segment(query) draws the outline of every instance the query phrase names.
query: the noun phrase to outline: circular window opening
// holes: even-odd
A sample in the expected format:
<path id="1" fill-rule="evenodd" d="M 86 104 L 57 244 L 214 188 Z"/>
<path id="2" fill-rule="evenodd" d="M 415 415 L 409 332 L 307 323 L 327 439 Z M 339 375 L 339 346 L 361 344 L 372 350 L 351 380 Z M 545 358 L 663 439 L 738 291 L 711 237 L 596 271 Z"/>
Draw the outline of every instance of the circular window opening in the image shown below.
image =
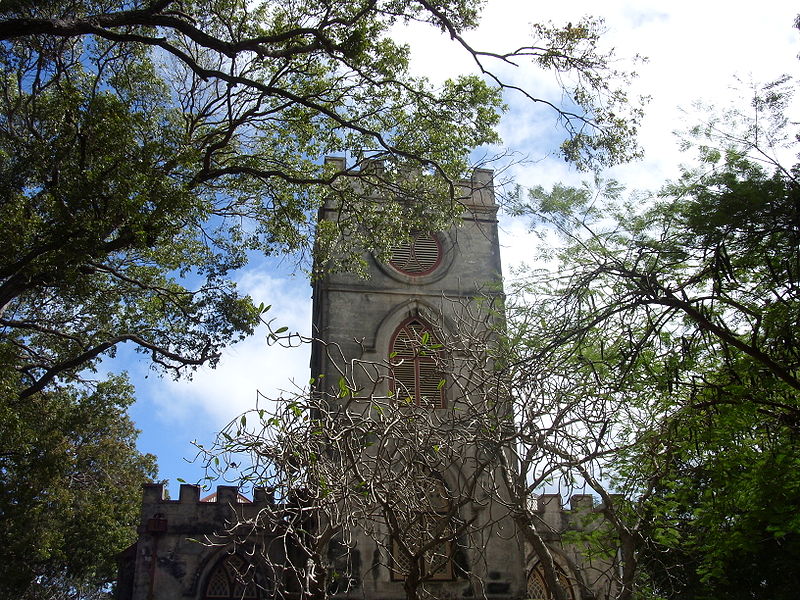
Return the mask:
<path id="1" fill-rule="evenodd" d="M 433 271 L 439 266 L 442 256 L 442 246 L 436 235 L 429 233 L 419 233 L 414 235 L 412 242 L 403 244 L 394 248 L 389 262 L 392 267 L 405 274 L 413 276 L 427 275 Z"/>

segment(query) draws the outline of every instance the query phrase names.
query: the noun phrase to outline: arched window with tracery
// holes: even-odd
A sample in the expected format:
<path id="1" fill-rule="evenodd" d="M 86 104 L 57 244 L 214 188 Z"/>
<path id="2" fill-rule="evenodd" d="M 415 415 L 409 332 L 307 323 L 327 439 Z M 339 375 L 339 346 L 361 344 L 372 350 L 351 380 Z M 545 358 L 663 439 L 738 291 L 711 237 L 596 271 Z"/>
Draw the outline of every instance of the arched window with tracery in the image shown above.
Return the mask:
<path id="1" fill-rule="evenodd" d="M 391 381 L 393 395 L 399 400 L 406 400 L 419 406 L 429 408 L 445 408 L 445 379 L 443 367 L 444 358 L 441 344 L 428 325 L 419 318 L 412 318 L 401 325 L 393 336 L 390 349 Z"/>
<path id="2" fill-rule="evenodd" d="M 410 486 L 408 492 L 414 496 L 407 504 L 414 506 L 416 510 L 395 515 L 397 530 L 393 531 L 391 543 L 391 580 L 400 581 L 405 580 L 411 569 L 412 561 L 417 562 L 417 571 L 421 579 L 432 581 L 445 581 L 454 579 L 453 555 L 454 551 L 453 530 L 450 523 L 451 507 L 446 488 L 440 477 L 428 475 L 417 478 L 414 484 Z"/>
<path id="3" fill-rule="evenodd" d="M 527 593 L 526 600 L 550 600 L 556 596 L 550 593 L 544 576 L 544 570 L 542 564 L 538 563 L 529 573 L 527 581 Z M 558 582 L 566 596 L 567 600 L 575 600 L 575 595 L 572 586 L 563 569 L 557 564 L 555 564 L 556 574 Z"/>
<path id="4" fill-rule="evenodd" d="M 265 597 L 256 582 L 255 572 L 253 566 L 237 554 L 232 554 L 219 561 L 210 574 L 206 582 L 205 591 L 202 597 L 205 600 L 259 600 Z"/>

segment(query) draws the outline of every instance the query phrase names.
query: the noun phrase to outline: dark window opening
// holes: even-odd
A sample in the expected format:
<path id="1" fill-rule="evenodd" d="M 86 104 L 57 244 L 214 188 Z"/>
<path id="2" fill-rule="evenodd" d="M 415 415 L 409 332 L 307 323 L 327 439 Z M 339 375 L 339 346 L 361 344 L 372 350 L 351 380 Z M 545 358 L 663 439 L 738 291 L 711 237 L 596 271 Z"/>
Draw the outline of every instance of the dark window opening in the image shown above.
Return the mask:
<path id="1" fill-rule="evenodd" d="M 207 579 L 203 600 L 258 600 L 264 597 L 255 581 L 254 567 L 238 555 L 232 554 L 220 561 Z"/>
<path id="2" fill-rule="evenodd" d="M 527 581 L 527 593 L 526 600 L 549 600 L 555 596 L 550 592 L 546 583 L 542 566 L 539 562 L 529 573 Z M 575 595 L 571 584 L 562 568 L 555 564 L 557 580 L 559 585 L 565 593 L 567 600 L 575 600 Z"/>

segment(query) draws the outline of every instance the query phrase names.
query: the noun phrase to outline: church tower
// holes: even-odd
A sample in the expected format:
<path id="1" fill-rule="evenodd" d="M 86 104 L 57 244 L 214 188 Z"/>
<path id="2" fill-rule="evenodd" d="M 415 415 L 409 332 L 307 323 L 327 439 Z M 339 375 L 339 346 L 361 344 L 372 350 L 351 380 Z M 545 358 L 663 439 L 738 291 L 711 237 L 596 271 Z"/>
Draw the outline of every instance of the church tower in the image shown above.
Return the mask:
<path id="1" fill-rule="evenodd" d="M 416 231 L 410 243 L 397 245 L 385 261 L 366 254 L 367 277 L 344 272 L 326 273 L 313 283 L 313 340 L 311 363 L 313 389 L 302 397 L 307 411 L 291 403 L 286 426 L 300 433 L 293 443 L 279 427 L 267 441 L 267 458 L 280 455 L 281 474 L 270 466 L 250 499 L 231 486 L 219 486 L 216 493 L 202 499 L 199 485 L 182 484 L 178 499 L 168 499 L 162 483 L 145 486 L 137 541 L 121 556 L 117 598 L 128 600 L 202 600 L 330 598 L 334 600 L 508 600 L 549 598 L 543 568 L 511 517 L 511 510 L 531 510 L 512 506 L 501 472 L 503 464 L 513 467 L 513 426 L 507 380 L 494 351 L 504 312 L 496 209 L 491 171 L 477 170 L 471 179 L 458 184 L 463 211 L 459 222 L 446 231 Z M 616 593 L 613 560 L 584 555 L 584 546 L 563 540 L 563 532 L 602 529 L 602 505 L 595 508 L 591 496 L 574 495 L 568 510 L 562 509 L 560 496 L 546 493 L 536 498 L 536 529 L 554 556 L 558 581 L 569 599 L 611 597 Z M 338 219 L 335 205 L 324 206 L 319 219 Z M 343 159 L 331 159 L 338 172 L 344 169 Z"/>
<path id="2" fill-rule="evenodd" d="M 412 242 L 395 247 L 388 262 L 368 254 L 366 278 L 349 273 L 327 273 L 314 283 L 312 372 L 318 391 L 343 421 L 329 426 L 342 432 L 358 429 L 365 441 L 357 450 L 359 464 L 352 465 L 355 486 L 363 486 L 365 496 L 372 493 L 375 507 L 354 509 L 353 526 L 338 543 L 340 554 L 332 550 L 331 559 L 339 571 L 333 578 L 344 582 L 335 589 L 340 597 L 394 599 L 431 596 L 439 598 L 520 598 L 525 592 L 522 542 L 502 502 L 502 483 L 496 478 L 486 454 L 493 452 L 477 430 L 485 426 L 487 414 L 503 404 L 495 391 L 474 383 L 473 367 L 486 374 L 486 359 L 479 346 L 491 338 L 493 326 L 502 319 L 502 281 L 492 171 L 476 170 L 471 180 L 458 183 L 464 209 L 460 222 L 446 231 L 416 231 Z M 337 218 L 336 207 L 328 206 L 321 211 L 320 220 Z M 345 167 L 343 159 L 330 159 L 340 171 Z"/>
<path id="3" fill-rule="evenodd" d="M 511 518 L 533 509 L 537 535 L 552 554 L 557 581 L 568 600 L 614 597 L 617 591 L 614 558 L 586 554 L 584 543 L 564 540 L 565 531 L 605 535 L 604 508 L 587 495 L 574 495 L 566 511 L 555 493 L 525 499 L 523 508 L 511 501 L 503 476 L 514 472 L 512 398 L 498 345 L 504 317 L 497 221 L 491 170 L 476 170 L 471 179 L 457 183 L 461 219 L 446 231 L 416 230 L 410 242 L 395 246 L 385 261 L 365 252 L 366 276 L 330 271 L 313 282 L 312 390 L 286 400 L 275 420 L 267 411 L 256 410 L 270 426 L 262 432 L 265 467 L 251 500 L 233 486 L 218 486 L 216 493 L 202 499 L 200 485 L 182 484 L 178 499 L 168 499 L 163 483 L 145 486 L 137 541 L 121 555 L 117 595 L 121 600 L 263 600 L 268 599 L 393 600 L 543 600 L 550 597 L 540 555 Z M 320 211 L 320 221 L 340 218 L 333 201 Z M 337 172 L 344 171 L 343 159 L 331 159 Z"/>

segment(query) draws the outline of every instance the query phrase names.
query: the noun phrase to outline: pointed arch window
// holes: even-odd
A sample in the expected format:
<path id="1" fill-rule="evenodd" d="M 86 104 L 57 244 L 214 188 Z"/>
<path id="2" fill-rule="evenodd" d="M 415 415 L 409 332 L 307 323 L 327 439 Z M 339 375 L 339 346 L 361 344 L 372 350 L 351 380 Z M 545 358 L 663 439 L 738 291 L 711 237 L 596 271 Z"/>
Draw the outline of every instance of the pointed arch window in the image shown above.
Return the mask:
<path id="1" fill-rule="evenodd" d="M 453 555 L 454 551 L 454 535 L 450 520 L 451 507 L 446 488 L 442 480 L 435 476 L 419 477 L 412 487 L 417 497 L 411 504 L 417 505 L 418 510 L 412 514 L 397 514 L 397 530 L 393 531 L 391 543 L 391 580 L 400 581 L 405 580 L 411 570 L 412 562 L 416 563 L 418 576 L 427 581 L 446 581 L 454 579 Z"/>
<path id="2" fill-rule="evenodd" d="M 400 400 L 406 400 L 424 408 L 445 408 L 444 386 L 445 382 L 443 366 L 444 358 L 441 344 L 428 325 L 419 318 L 412 318 L 400 326 L 393 336 L 390 350 L 391 382 L 393 395 Z"/>
<path id="3" fill-rule="evenodd" d="M 205 592 L 203 596 L 204 600 L 258 600 L 263 598 L 255 581 L 255 574 L 252 565 L 236 554 L 231 554 L 219 562 L 209 576 L 206 583 Z"/>
<path id="4" fill-rule="evenodd" d="M 535 567 L 529 572 L 527 580 L 527 591 L 526 600 L 549 600 L 555 596 L 550 592 L 545 580 L 543 565 L 538 562 Z M 559 585 L 566 595 L 567 600 L 575 600 L 575 596 L 573 588 L 564 570 L 557 564 L 555 564 L 556 576 Z"/>

